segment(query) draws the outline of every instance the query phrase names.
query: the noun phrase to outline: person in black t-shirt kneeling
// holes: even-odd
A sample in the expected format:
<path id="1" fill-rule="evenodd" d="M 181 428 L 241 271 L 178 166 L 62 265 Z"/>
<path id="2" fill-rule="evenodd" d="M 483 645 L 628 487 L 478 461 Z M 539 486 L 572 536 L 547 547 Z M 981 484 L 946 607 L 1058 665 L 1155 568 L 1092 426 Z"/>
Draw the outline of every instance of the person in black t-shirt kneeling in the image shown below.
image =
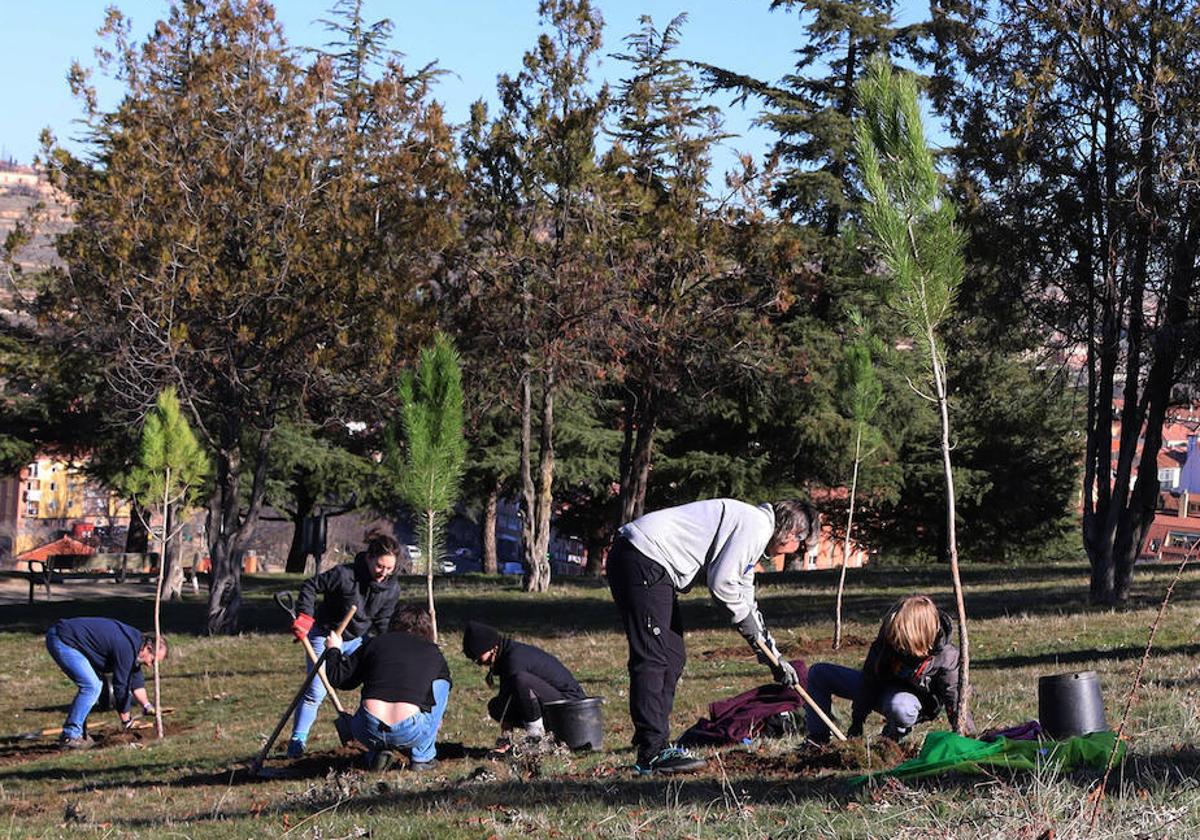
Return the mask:
<path id="1" fill-rule="evenodd" d="M 541 704 L 553 701 L 582 699 L 587 696 L 570 671 L 554 656 L 536 647 L 512 640 L 487 624 L 471 621 L 464 630 L 463 653 L 476 664 L 488 666 L 486 681 L 491 687 L 499 677 L 499 692 L 488 704 L 489 715 L 501 724 L 501 736 L 498 746 L 504 748 L 512 728 L 523 728 L 529 738 L 541 738 L 545 733 Z"/>
<path id="2" fill-rule="evenodd" d="M 439 648 L 434 644 L 429 613 L 423 606 L 405 606 L 395 612 L 387 632 L 372 638 L 351 654 L 342 655 L 340 638 L 334 632 L 328 636 L 327 645 L 331 650 L 326 662 L 327 676 L 334 687 L 349 689 L 363 686 L 361 703 L 352 720 L 353 735 L 369 749 L 367 763 L 374 770 L 386 770 L 394 759 L 393 750 L 410 749 L 412 770 L 428 770 L 437 767 L 435 744 L 447 705 L 451 684 L 448 666 Z"/>

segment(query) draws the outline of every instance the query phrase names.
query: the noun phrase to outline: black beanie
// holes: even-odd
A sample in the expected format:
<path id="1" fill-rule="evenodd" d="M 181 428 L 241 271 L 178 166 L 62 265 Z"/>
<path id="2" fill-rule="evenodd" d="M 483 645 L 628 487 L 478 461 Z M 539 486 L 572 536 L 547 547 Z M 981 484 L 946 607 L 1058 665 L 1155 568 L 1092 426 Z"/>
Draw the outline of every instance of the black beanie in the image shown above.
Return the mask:
<path id="1" fill-rule="evenodd" d="M 498 645 L 502 639 L 498 630 L 484 623 L 469 620 L 463 635 L 463 654 L 473 661 L 477 661 L 486 652 Z"/>

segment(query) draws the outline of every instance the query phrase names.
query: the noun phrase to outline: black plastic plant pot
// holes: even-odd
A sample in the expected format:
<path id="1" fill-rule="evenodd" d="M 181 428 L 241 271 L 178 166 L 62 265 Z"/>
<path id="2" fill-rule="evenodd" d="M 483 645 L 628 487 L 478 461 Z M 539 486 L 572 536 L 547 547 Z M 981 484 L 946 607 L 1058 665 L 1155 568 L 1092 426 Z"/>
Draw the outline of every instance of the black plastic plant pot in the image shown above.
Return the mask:
<path id="1" fill-rule="evenodd" d="M 1061 739 L 1101 731 L 1108 730 L 1100 684 L 1096 674 L 1093 670 L 1042 677 L 1038 680 L 1038 703 L 1040 724 L 1052 738 Z"/>

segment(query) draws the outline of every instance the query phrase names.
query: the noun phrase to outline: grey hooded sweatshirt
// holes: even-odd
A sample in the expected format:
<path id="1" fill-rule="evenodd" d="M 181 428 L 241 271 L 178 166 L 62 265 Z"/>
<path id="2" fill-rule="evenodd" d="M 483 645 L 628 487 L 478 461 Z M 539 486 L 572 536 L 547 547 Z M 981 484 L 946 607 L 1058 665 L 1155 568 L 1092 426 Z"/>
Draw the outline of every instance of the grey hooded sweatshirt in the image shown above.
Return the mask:
<path id="1" fill-rule="evenodd" d="M 641 553 L 666 569 L 676 591 L 687 591 L 703 570 L 712 598 L 728 609 L 735 625 L 757 610 L 754 594 L 754 567 L 762 557 L 775 530 L 775 516 L 770 504 L 755 506 L 734 499 L 712 499 L 664 509 L 646 514 L 622 527 L 619 532 Z"/>

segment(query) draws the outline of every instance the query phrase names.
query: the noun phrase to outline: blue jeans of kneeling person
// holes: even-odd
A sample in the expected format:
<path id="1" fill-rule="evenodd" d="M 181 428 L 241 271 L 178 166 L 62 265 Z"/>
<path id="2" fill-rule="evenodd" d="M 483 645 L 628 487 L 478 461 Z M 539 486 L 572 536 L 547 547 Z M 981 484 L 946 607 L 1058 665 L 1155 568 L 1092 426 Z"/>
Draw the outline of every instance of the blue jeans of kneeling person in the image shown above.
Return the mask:
<path id="1" fill-rule="evenodd" d="M 857 696 L 863 681 L 862 671 L 830 663 L 817 663 L 810 667 L 808 673 L 807 690 L 815 702 L 828 714 L 830 710 L 833 696 L 852 700 Z M 921 711 L 921 702 L 917 696 L 909 692 L 884 689 L 874 710 L 884 715 L 886 722 L 885 733 L 890 737 L 898 739 L 906 735 L 917 721 Z M 831 734 L 829 729 L 811 708 L 806 707 L 806 724 L 809 739 L 820 744 L 827 742 Z"/>
<path id="2" fill-rule="evenodd" d="M 427 762 L 436 757 L 436 739 L 446 708 L 451 685 L 447 680 L 433 680 L 432 687 L 435 702 L 429 712 L 420 712 L 393 725 L 389 726 L 360 706 L 352 720 L 352 731 L 356 739 L 374 753 L 380 750 L 410 749 L 413 762 Z"/>
<path id="3" fill-rule="evenodd" d="M 81 738 L 85 733 L 87 716 L 100 697 L 102 690 L 102 680 L 84 654 L 64 643 L 53 626 L 48 632 L 45 639 L 47 650 L 57 665 L 76 685 L 77 693 L 70 706 L 62 734 L 64 739 Z"/>

